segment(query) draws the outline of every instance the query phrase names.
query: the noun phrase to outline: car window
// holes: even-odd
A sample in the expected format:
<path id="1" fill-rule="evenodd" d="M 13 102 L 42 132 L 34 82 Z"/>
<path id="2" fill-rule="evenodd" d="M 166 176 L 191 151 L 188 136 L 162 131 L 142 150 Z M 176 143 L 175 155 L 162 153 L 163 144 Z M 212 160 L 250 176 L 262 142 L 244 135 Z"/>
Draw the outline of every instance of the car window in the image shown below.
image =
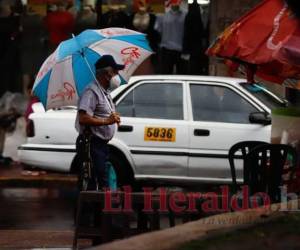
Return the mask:
<path id="1" fill-rule="evenodd" d="M 133 117 L 134 115 L 133 110 L 134 112 L 133 105 L 133 91 L 130 91 L 125 97 L 117 106 L 117 111 L 122 115 L 120 116 L 129 117 Z"/>
<path id="2" fill-rule="evenodd" d="M 274 109 L 279 108 L 286 107 L 290 104 L 288 102 L 278 97 L 275 97 L 275 95 L 271 95 L 265 88 L 265 87 L 259 84 L 254 84 L 244 83 L 239 84 L 250 93 L 253 95 L 262 102 L 270 109 Z"/>
<path id="3" fill-rule="evenodd" d="M 249 113 L 259 111 L 241 96 L 232 90 L 226 87 L 218 86 L 205 85 L 195 84 L 191 84 L 190 87 L 192 102 L 193 113 L 193 117 L 195 121 L 212 121 L 216 122 L 239 123 L 249 123 Z"/>
<path id="4" fill-rule="evenodd" d="M 117 106 L 117 110 L 122 116 L 129 117 L 151 118 L 166 119 L 170 119 L 183 120 L 183 88 L 181 83 L 144 83 L 131 90 L 121 101 Z"/>

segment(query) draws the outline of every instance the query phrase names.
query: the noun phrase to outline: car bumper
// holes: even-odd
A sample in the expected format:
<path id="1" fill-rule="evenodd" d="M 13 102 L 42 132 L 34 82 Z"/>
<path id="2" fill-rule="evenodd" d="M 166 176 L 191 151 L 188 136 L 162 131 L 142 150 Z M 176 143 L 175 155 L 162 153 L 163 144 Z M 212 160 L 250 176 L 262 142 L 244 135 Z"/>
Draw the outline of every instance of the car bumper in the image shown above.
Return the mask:
<path id="1" fill-rule="evenodd" d="M 52 145 L 46 144 L 48 145 L 32 144 L 23 144 L 18 149 L 18 154 L 19 158 L 22 163 L 47 170 L 52 170 L 64 172 L 69 172 L 71 165 L 73 159 L 75 155 L 75 145 Z"/>

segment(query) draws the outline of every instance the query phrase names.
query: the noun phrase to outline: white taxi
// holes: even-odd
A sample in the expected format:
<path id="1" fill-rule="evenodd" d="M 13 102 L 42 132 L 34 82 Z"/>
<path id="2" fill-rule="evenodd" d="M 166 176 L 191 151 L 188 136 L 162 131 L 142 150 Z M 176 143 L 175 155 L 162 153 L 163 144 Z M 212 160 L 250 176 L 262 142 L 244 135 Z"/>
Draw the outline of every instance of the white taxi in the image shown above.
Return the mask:
<path id="1" fill-rule="evenodd" d="M 270 114 L 272 108 L 285 106 L 286 102 L 258 84 L 246 84 L 245 79 L 205 76 L 152 75 L 132 77 L 128 84 L 120 86 L 111 93 L 118 111 L 121 115 L 121 123 L 114 137 L 109 143 L 110 149 L 111 161 L 116 170 L 119 182 L 124 185 L 137 180 L 148 180 L 177 183 L 231 183 L 231 178 L 228 157 L 228 151 L 231 146 L 239 141 L 252 140 L 257 140 L 269 142 L 271 133 Z M 76 167 L 75 144 L 77 133 L 74 127 L 76 112 L 76 107 L 66 107 L 56 110 L 44 111 L 37 103 L 34 108 L 35 112 L 30 116 L 31 124 L 27 143 L 19 147 L 18 153 L 21 162 L 42 168 L 68 172 Z M 237 176 L 238 181 L 242 181 L 242 169 L 240 165 Z"/>

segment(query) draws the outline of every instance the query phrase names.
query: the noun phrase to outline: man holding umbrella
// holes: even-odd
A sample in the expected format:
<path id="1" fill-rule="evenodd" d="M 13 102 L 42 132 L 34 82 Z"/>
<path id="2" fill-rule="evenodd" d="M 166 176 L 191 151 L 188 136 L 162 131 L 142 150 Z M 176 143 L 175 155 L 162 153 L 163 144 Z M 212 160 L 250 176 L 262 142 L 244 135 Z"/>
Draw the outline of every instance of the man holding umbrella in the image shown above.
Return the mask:
<path id="1" fill-rule="evenodd" d="M 88 135 L 89 141 L 89 150 L 92 166 L 92 177 L 91 182 L 88 187 L 90 189 L 97 189 L 105 187 L 108 187 L 107 168 L 106 162 L 108 159 L 108 143 L 115 133 L 116 124 L 120 124 L 120 118 L 119 114 L 115 112 L 115 108 L 111 97 L 108 91 L 112 78 L 119 73 L 117 72 L 124 69 L 124 65 L 117 64 L 111 55 L 104 55 L 95 63 L 96 73 L 95 81 L 94 81 L 86 87 L 78 102 L 78 112 L 76 120 L 76 127 L 79 133 L 76 145 L 78 150 L 78 148 L 82 135 Z M 80 154 L 80 151 L 76 151 Z"/>
<path id="2" fill-rule="evenodd" d="M 118 73 L 120 84 L 126 83 L 130 77 L 138 68 L 152 53 L 147 40 L 146 35 L 135 31 L 119 28 L 110 28 L 99 30 L 86 30 L 74 37 L 60 43 L 56 50 L 45 60 L 36 77 L 32 91 L 34 95 L 38 97 L 46 110 L 66 106 L 79 105 L 76 127 L 79 132 L 78 142 L 83 141 L 84 137 L 84 131 L 89 131 L 90 135 L 86 138 L 92 137 L 91 150 L 88 143 L 85 151 L 92 156 L 86 158 L 82 165 L 80 156 L 85 155 L 79 153 L 80 149 L 72 163 L 73 170 L 79 169 L 80 164 L 86 169 L 90 169 L 90 157 L 94 163 L 97 173 L 96 177 L 103 176 L 95 187 L 106 186 L 105 171 L 104 163 L 107 157 L 107 143 L 113 136 L 116 124 L 120 121 L 119 116 L 115 113 L 115 109 L 107 90 L 111 83 L 116 84 L 116 82 L 112 82 L 112 77 Z M 115 188 L 113 169 L 109 167 L 111 187 Z M 88 180 L 91 175 L 89 171 L 87 176 L 85 173 L 83 180 Z M 83 187 L 87 187 L 86 181 L 83 181 Z M 122 62 L 126 65 L 120 65 L 115 62 Z M 110 56 L 106 55 L 109 51 Z M 100 58 L 97 62 L 94 61 Z"/>

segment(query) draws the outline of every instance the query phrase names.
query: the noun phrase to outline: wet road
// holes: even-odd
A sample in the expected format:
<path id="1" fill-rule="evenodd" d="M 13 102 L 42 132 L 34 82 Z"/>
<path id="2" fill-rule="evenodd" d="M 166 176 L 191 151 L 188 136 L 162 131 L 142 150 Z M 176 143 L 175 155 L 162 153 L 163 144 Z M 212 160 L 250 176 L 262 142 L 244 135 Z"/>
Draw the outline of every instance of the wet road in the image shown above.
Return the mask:
<path id="1" fill-rule="evenodd" d="M 56 189 L 52 188 L 42 188 L 40 189 L 36 188 L 2 188 L 0 191 L 0 215 L 0 230 L 5 229 L 42 229 L 71 230 L 73 227 L 73 213 L 75 198 L 75 189 L 67 188 Z"/>
<path id="2" fill-rule="evenodd" d="M 76 197 L 76 189 L 71 187 L 63 187 L 59 188 L 0 188 L 0 249 L 30 249 L 39 247 L 48 248 L 63 248 L 72 246 L 74 225 L 73 220 L 74 205 Z"/>

